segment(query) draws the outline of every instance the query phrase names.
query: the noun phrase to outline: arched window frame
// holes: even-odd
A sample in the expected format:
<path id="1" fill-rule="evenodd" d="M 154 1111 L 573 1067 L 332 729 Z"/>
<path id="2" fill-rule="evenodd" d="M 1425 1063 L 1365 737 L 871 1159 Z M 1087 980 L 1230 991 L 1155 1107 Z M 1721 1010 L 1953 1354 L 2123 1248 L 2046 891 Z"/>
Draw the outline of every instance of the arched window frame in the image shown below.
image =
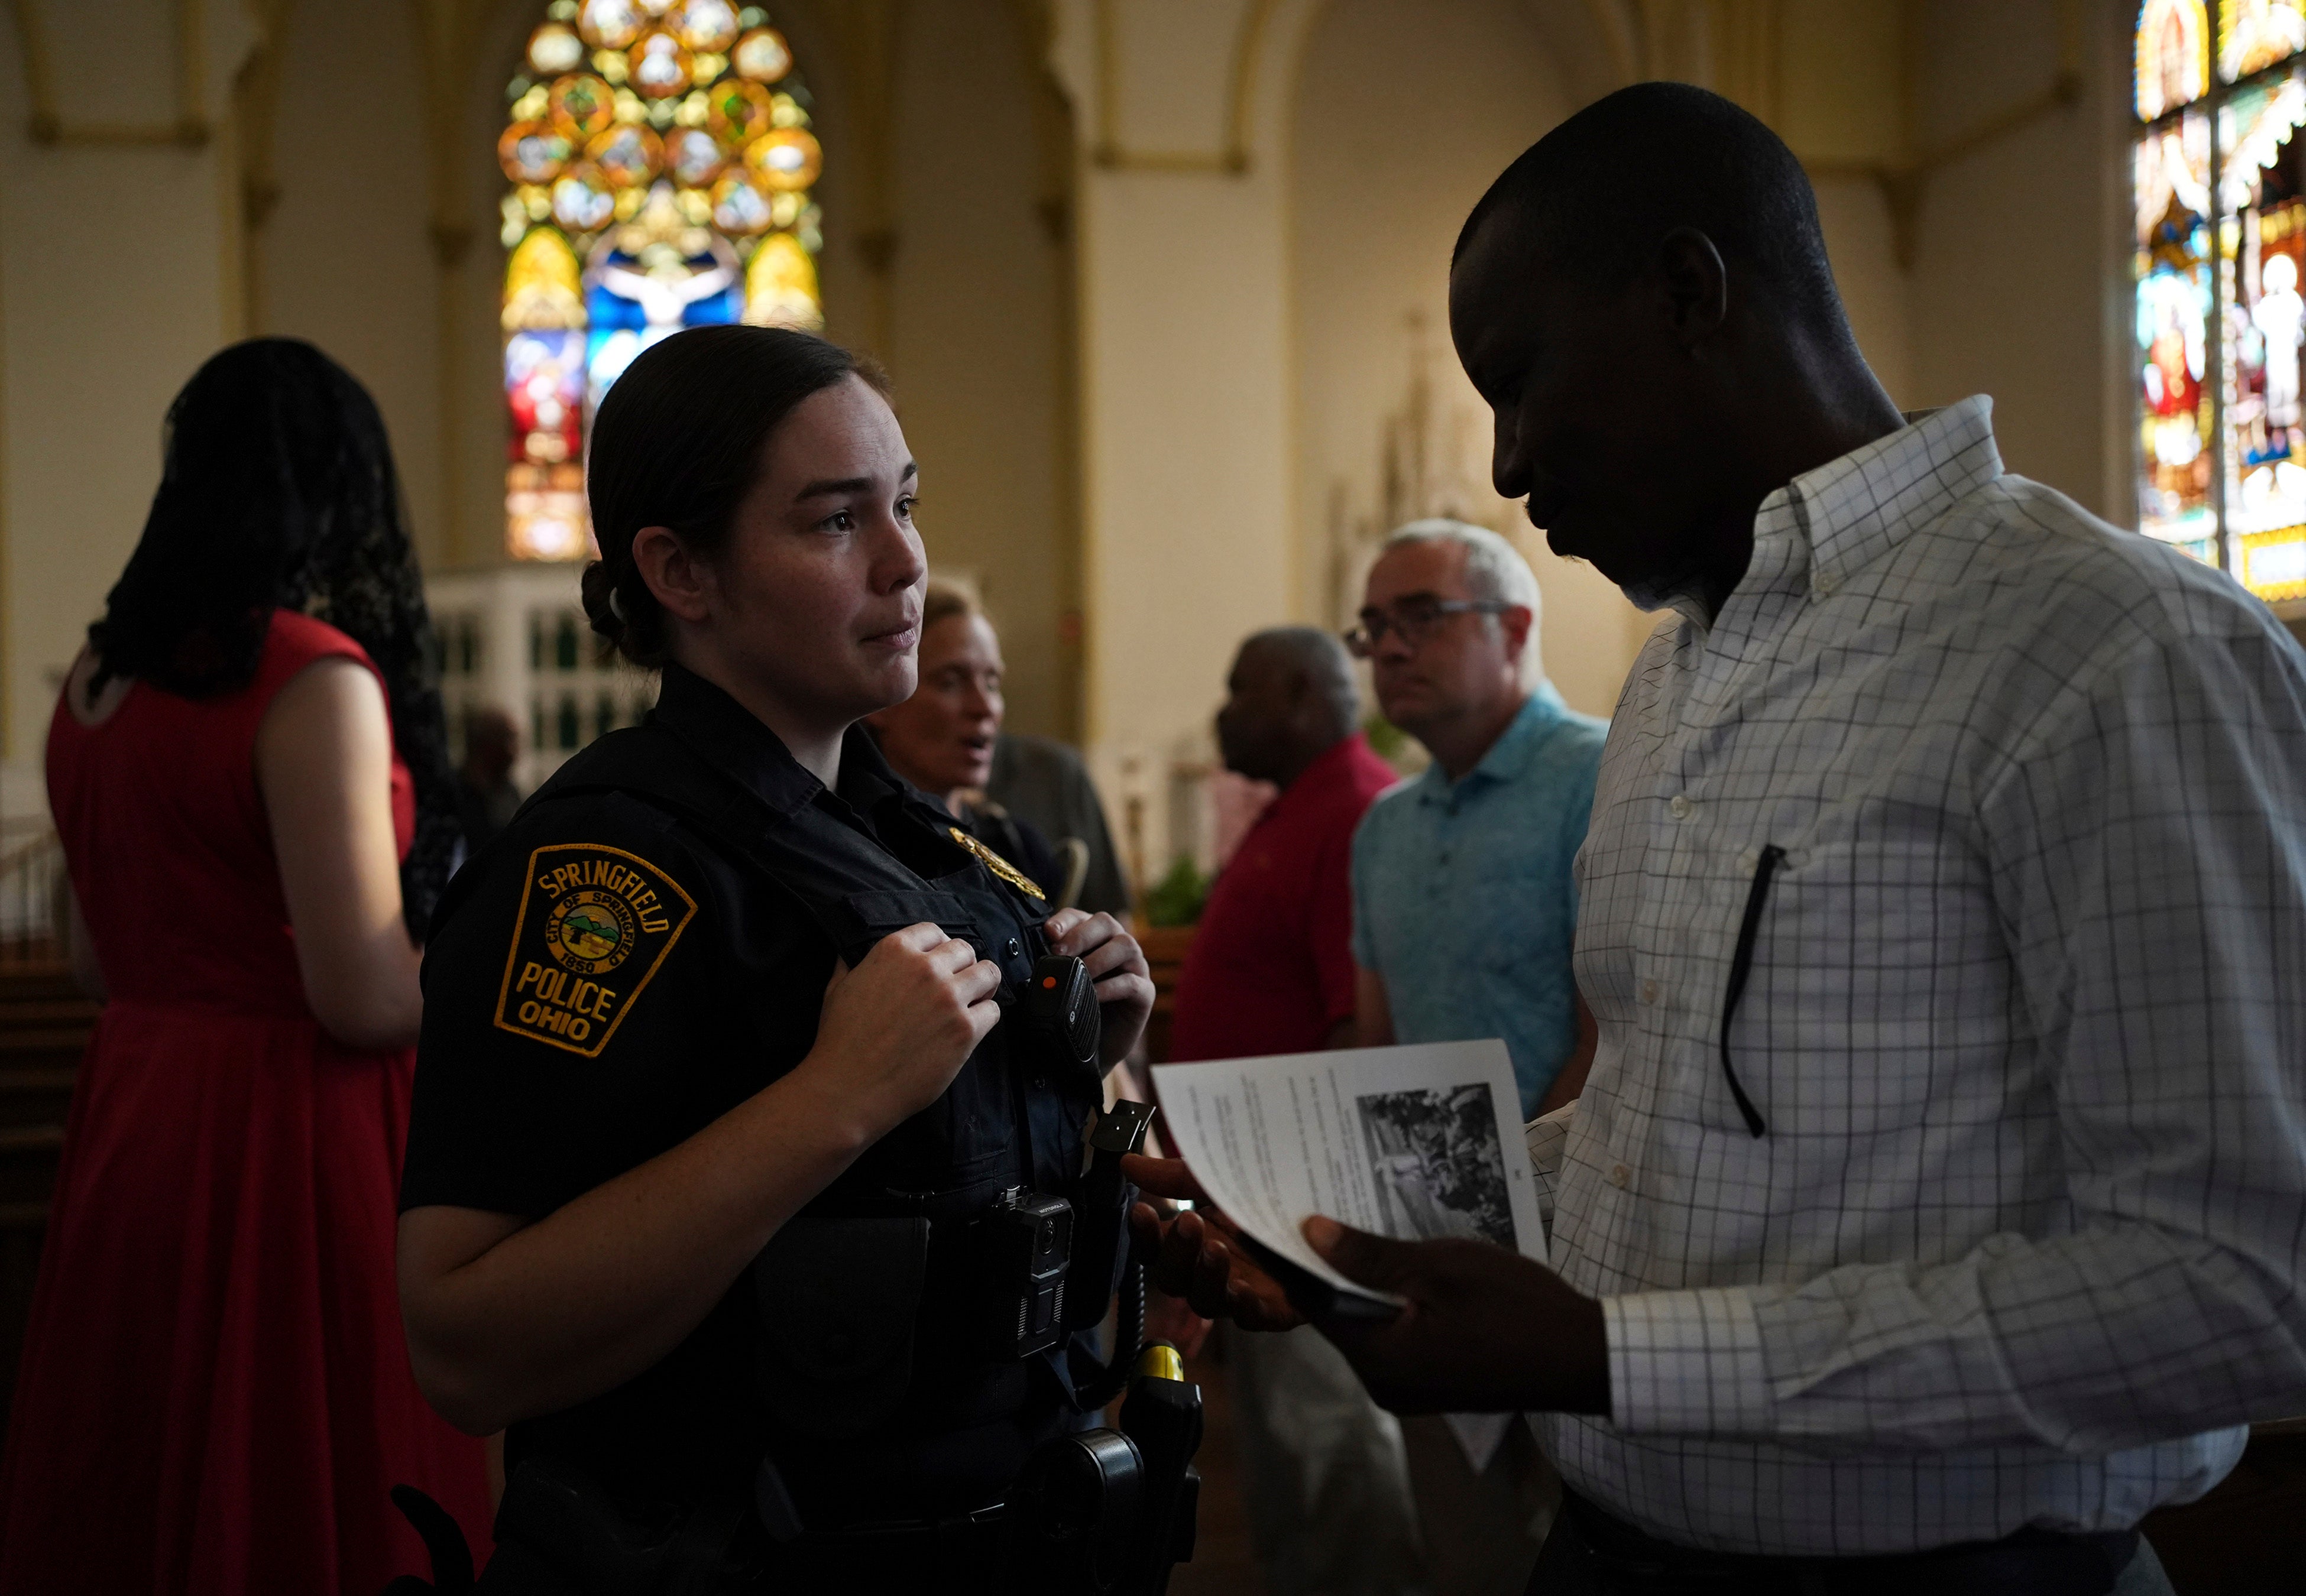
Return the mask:
<path id="1" fill-rule="evenodd" d="M 818 329 L 824 320 L 816 260 L 822 246 L 822 215 L 813 197 L 823 153 L 811 128 L 811 98 L 788 42 L 764 8 L 727 0 L 553 0 L 531 34 L 508 91 L 508 114 L 497 151 L 508 184 L 500 204 L 507 266 L 501 305 L 507 435 L 506 552 L 515 559 L 573 559 L 592 550 L 583 491 L 584 447 L 598 401 L 635 354 L 680 327 L 731 321 Z"/>
<path id="2" fill-rule="evenodd" d="M 2306 4 L 2298 0 L 2144 0 L 2134 29 L 2132 210 L 2139 527 L 2227 570 L 2268 602 L 2306 600 L 2306 416 L 2299 391 L 2306 303 L 2306 143 L 2292 137 L 2306 121 Z"/>

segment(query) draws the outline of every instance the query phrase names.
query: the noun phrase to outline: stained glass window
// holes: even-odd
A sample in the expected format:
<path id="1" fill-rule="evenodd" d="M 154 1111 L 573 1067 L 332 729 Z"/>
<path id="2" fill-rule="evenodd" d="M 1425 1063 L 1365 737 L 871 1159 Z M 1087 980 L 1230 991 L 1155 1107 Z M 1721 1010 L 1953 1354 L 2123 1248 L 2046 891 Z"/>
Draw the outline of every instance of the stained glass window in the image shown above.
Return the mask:
<path id="1" fill-rule="evenodd" d="M 2306 405 L 2301 405 L 2302 345 L 2306 338 L 2306 144 L 2293 138 L 2306 115 L 2306 10 L 2271 0 L 2146 0 L 2137 21 L 2135 100 L 2141 122 L 2133 157 L 2139 526 L 2145 532 L 2231 571 L 2268 601 L 2306 599 Z"/>
<path id="2" fill-rule="evenodd" d="M 2282 62 L 2306 48 L 2306 13 L 2296 0 L 2221 0 L 2218 35 L 2219 73 L 2224 81 L 2233 82 Z"/>
<path id="3" fill-rule="evenodd" d="M 589 552 L 582 464 L 586 427 L 603 394 L 642 348 L 685 327 L 736 321 L 815 329 L 823 324 L 817 271 L 822 216 L 811 195 L 823 165 L 807 90 L 786 39 L 762 8 L 718 0 L 556 0 L 529 38 L 521 69 L 508 85 L 509 113 L 497 149 L 508 185 L 501 204 L 507 261 L 502 305 L 508 441 L 506 549 L 517 559 L 572 559 Z"/>
<path id="4" fill-rule="evenodd" d="M 2136 108 L 2140 120 L 2150 120 L 2192 102 L 2208 90 L 2209 75 L 2209 24 L 2203 0 L 2145 0 L 2136 32 Z"/>

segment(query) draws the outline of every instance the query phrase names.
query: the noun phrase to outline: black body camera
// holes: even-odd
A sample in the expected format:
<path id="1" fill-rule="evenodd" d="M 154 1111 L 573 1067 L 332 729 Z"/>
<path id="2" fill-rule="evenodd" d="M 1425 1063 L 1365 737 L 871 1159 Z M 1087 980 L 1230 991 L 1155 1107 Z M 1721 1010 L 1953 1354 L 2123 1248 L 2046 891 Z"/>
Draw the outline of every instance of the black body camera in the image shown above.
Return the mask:
<path id="1" fill-rule="evenodd" d="M 1005 1191 L 981 1223 L 986 1250 L 982 1253 L 993 1294 L 988 1329 L 993 1355 L 1004 1359 L 1022 1359 L 1057 1344 L 1066 1332 L 1066 1283 L 1073 1260 L 1076 1218 L 1073 1206 L 1063 1197 L 1017 1188 Z M 1078 957 L 1051 954 L 1039 958 L 1013 1017 L 1019 1023 L 1020 1051 L 1033 1069 L 1053 1072 L 1087 1071 L 1095 1078 L 1102 1020 L 1093 982 Z"/>
<path id="2" fill-rule="evenodd" d="M 1072 1264 L 1074 1215 L 1071 1203 L 1060 1197 L 1013 1188 L 1004 1194 L 985 1222 L 990 1249 L 988 1258 L 997 1291 L 990 1329 L 995 1356 L 1006 1359 L 1022 1359 L 1055 1344 L 1063 1335 L 1066 1278 Z"/>

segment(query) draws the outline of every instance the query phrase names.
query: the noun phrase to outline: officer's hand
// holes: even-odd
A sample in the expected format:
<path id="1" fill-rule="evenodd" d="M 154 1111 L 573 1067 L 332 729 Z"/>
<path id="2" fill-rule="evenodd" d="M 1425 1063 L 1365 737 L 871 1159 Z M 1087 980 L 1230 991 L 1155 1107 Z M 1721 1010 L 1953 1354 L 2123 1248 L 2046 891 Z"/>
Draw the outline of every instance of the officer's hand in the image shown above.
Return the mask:
<path id="1" fill-rule="evenodd" d="M 1042 928 L 1053 952 L 1082 959 L 1094 981 L 1104 1020 L 1099 1057 L 1107 1069 L 1121 1062 L 1135 1046 L 1150 1014 L 1155 995 L 1149 964 L 1134 937 L 1111 915 L 1067 908 L 1050 917 Z"/>
<path id="2" fill-rule="evenodd" d="M 1209 1319 L 1225 1319 L 1250 1331 L 1285 1330 L 1304 1322 L 1277 1283 L 1233 1242 L 1233 1224 L 1212 1207 L 1169 1216 L 1149 1202 L 1138 1202 L 1132 1209 L 1129 1221 L 1140 1256 L 1151 1260 L 1151 1283 L 1164 1293 L 1184 1301 L 1197 1315 Z M 1123 1175 L 1149 1195 L 1205 1203 L 1208 1199 L 1182 1161 L 1131 1155 L 1123 1159 Z"/>
<path id="3" fill-rule="evenodd" d="M 936 1101 L 1000 1016 L 994 996 L 1001 979 L 996 966 L 978 959 L 970 944 L 925 921 L 882 937 L 854 970 L 838 963 L 827 986 L 816 1042 L 802 1069 L 822 1070 L 843 1103 L 867 1114 L 866 1131 L 875 1137 Z"/>
<path id="4" fill-rule="evenodd" d="M 1608 1353 L 1601 1305 L 1567 1286 L 1550 1269 L 1491 1243 L 1468 1240 L 1405 1242 L 1379 1237 L 1317 1216 L 1305 1221 L 1302 1233 L 1316 1251 L 1347 1278 L 1408 1300 L 1399 1314 L 1381 1321 L 1332 1317 L 1318 1322 L 1320 1331 L 1344 1353 L 1378 1404 L 1395 1412 L 1609 1412 Z"/>

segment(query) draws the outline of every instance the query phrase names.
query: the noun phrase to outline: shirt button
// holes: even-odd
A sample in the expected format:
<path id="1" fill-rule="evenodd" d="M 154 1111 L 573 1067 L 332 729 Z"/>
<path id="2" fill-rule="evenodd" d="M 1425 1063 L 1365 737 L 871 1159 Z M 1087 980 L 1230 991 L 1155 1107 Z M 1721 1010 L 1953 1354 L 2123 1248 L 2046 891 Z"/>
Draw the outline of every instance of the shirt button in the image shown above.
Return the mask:
<path id="1" fill-rule="evenodd" d="M 1654 978 L 1642 980 L 1639 990 L 1639 1001 L 1644 1004 L 1654 1004 L 1658 998 L 1658 983 Z"/>
<path id="2" fill-rule="evenodd" d="M 1618 1188 L 1624 1189 L 1628 1186 L 1631 1174 L 1629 1167 L 1625 1163 L 1618 1163 L 1612 1166 L 1609 1174 L 1610 1183 Z"/>
<path id="3" fill-rule="evenodd" d="M 1841 578 L 1833 572 L 1821 570 L 1814 576 L 1812 585 L 1814 591 L 1821 596 L 1829 596 L 1838 590 L 1841 584 Z"/>
<path id="4" fill-rule="evenodd" d="M 1687 818 L 1695 807 L 1685 794 L 1676 794 L 1670 801 L 1668 807 L 1672 817 L 1678 820 Z"/>
<path id="5" fill-rule="evenodd" d="M 1007 957 L 1013 959 L 1021 957 L 1022 952 L 1021 942 L 1018 939 L 1012 936 L 1005 943 L 1004 952 Z"/>

